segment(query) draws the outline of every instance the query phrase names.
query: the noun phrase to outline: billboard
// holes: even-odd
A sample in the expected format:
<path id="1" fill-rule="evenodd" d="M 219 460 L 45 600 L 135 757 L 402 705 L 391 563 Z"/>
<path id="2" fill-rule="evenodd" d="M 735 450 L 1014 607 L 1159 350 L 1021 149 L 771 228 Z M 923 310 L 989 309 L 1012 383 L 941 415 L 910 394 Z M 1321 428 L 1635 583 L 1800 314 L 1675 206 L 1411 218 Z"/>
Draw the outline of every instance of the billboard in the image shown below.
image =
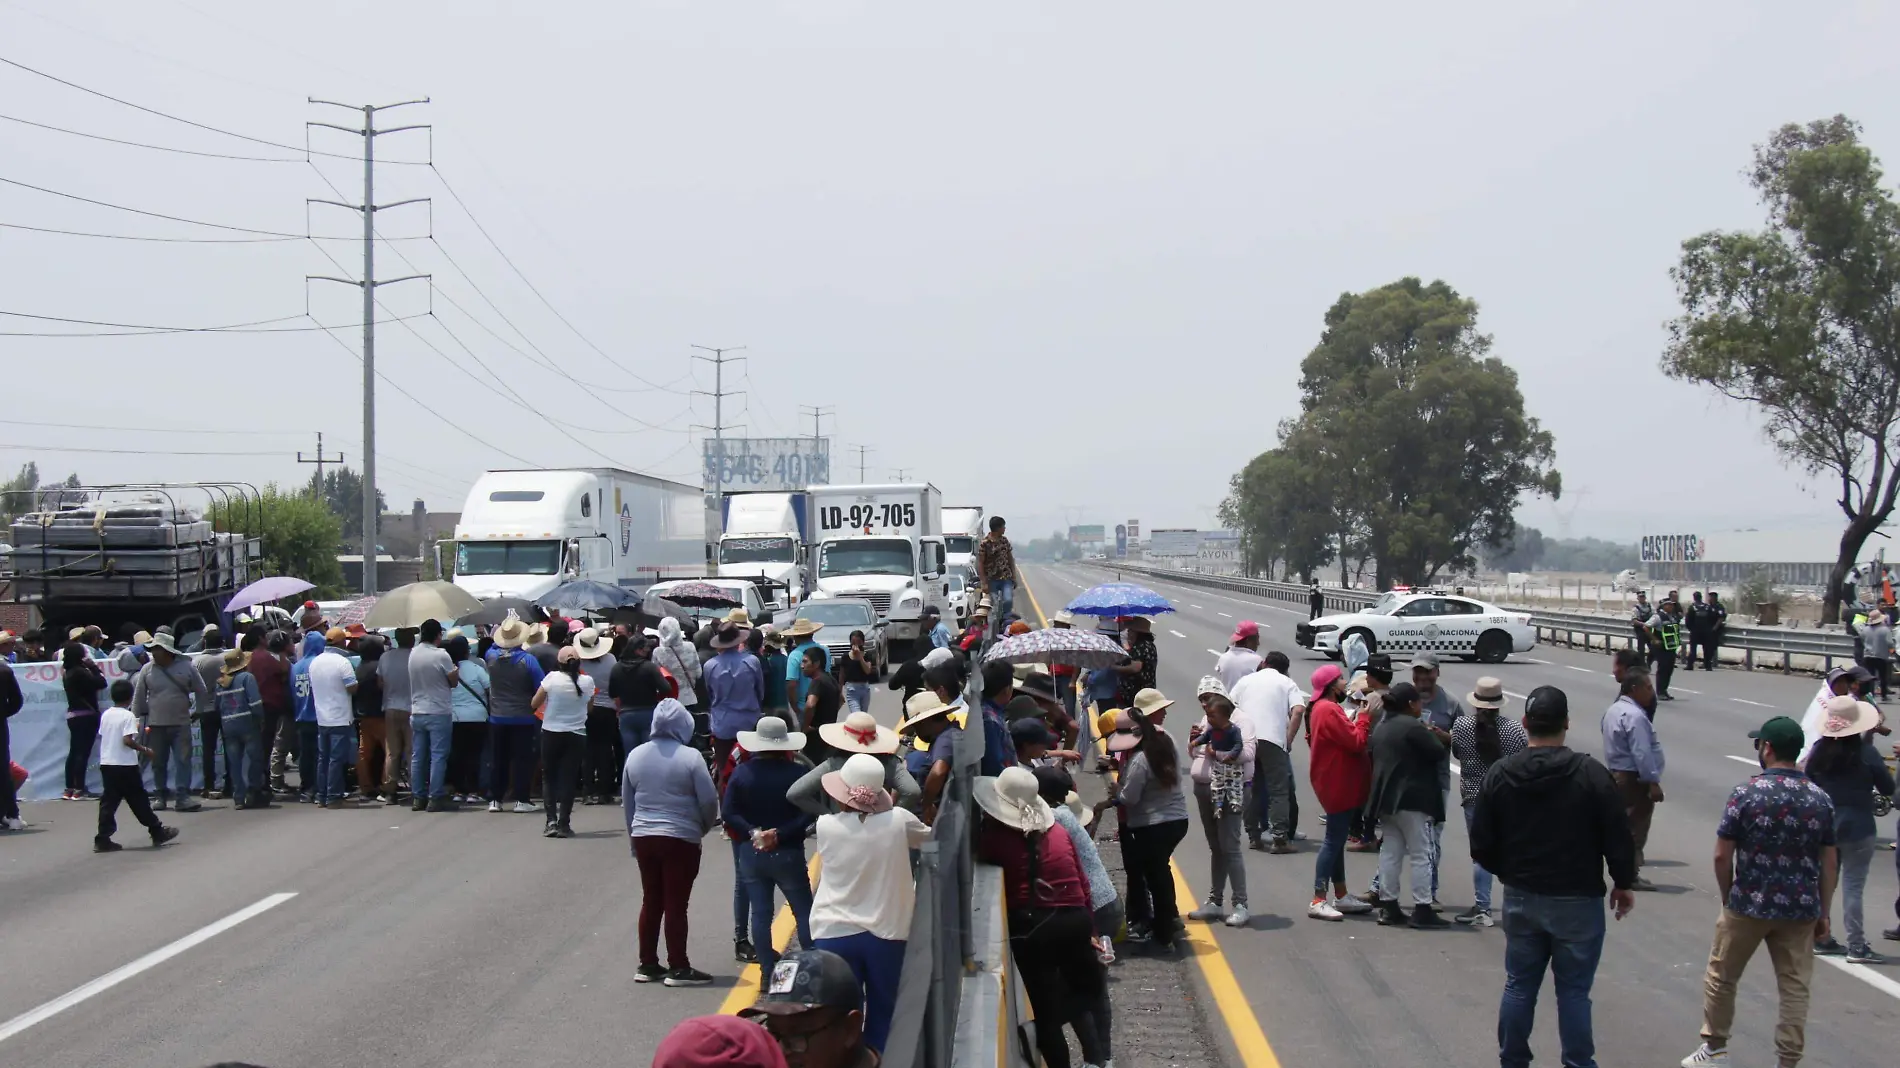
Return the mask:
<path id="1" fill-rule="evenodd" d="M 1198 557 L 1201 544 L 1201 532 L 1196 529 L 1155 529 L 1150 532 L 1147 553 L 1148 558 L 1161 558 Z"/>
<path id="2" fill-rule="evenodd" d="M 1221 573 L 1238 568 L 1240 561 L 1240 539 L 1237 531 L 1220 530 L 1203 532 L 1197 557 L 1199 570 L 1211 573 Z"/>
<path id="3" fill-rule="evenodd" d="M 1080 547 L 1099 547 L 1105 544 L 1106 539 L 1105 525 L 1082 525 L 1069 527 L 1068 539 L 1071 544 Z"/>
<path id="4" fill-rule="evenodd" d="M 828 438 L 708 438 L 703 443 L 703 484 L 709 493 L 744 492 L 791 492 L 829 483 L 830 443 Z"/>
<path id="5" fill-rule="evenodd" d="M 1135 519 L 1131 519 L 1126 522 L 1128 541 L 1131 545 L 1139 543 L 1141 539 L 1140 522 Z"/>
<path id="6" fill-rule="evenodd" d="M 1124 524 L 1117 524 L 1115 530 L 1115 558 L 1123 558 L 1127 556 L 1128 544 L 1128 527 Z"/>
<path id="7" fill-rule="evenodd" d="M 1701 559 L 1706 549 L 1706 542 L 1695 534 L 1665 534 L 1644 536 L 1639 543 L 1640 559 L 1643 563 L 1693 562 Z"/>

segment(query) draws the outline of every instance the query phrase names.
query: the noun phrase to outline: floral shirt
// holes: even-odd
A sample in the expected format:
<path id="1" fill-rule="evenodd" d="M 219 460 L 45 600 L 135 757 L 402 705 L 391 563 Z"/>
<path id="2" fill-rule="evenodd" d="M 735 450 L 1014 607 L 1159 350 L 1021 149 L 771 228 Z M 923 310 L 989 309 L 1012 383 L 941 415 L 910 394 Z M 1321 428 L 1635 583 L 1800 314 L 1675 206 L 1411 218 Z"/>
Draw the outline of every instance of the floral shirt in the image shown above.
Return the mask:
<path id="1" fill-rule="evenodd" d="M 1132 705 L 1135 695 L 1144 688 L 1152 688 L 1157 685 L 1158 669 L 1158 648 L 1152 633 L 1136 632 L 1125 645 L 1130 659 L 1139 661 L 1142 666 L 1138 672 L 1122 676 L 1117 697 L 1119 705 L 1125 708 Z"/>
<path id="2" fill-rule="evenodd" d="M 1013 557 L 1013 548 L 1007 537 L 997 533 L 990 533 L 979 542 L 978 560 L 980 572 L 983 578 L 990 581 L 1006 581 L 1015 579 L 1016 569 Z"/>
<path id="3" fill-rule="evenodd" d="M 1773 767 L 1733 789 L 1717 829 L 1717 837 L 1735 842 L 1733 883 L 1725 906 L 1736 914 L 1764 920 L 1812 920 L 1821 916 L 1821 855 L 1824 847 L 1835 845 L 1834 806 L 1826 792 L 1798 770 Z"/>

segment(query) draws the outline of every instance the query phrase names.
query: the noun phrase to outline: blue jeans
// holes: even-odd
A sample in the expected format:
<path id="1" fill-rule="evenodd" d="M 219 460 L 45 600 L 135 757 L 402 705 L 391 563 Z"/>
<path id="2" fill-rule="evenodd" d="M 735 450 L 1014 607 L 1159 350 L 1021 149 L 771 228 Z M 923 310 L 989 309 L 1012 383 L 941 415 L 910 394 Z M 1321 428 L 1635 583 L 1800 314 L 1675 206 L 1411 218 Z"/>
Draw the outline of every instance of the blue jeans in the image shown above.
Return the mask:
<path id="1" fill-rule="evenodd" d="M 452 716 L 447 714 L 416 714 L 412 711 L 410 719 L 411 734 L 410 779 L 413 797 L 417 799 L 445 797 L 448 791 L 447 770 L 451 748 Z"/>
<path id="2" fill-rule="evenodd" d="M 1343 887 L 1347 885 L 1346 880 L 1344 856 L 1353 821 L 1354 809 L 1335 813 L 1329 812 L 1324 823 L 1325 833 L 1316 862 L 1314 892 L 1316 898 L 1327 895 L 1332 887 Z"/>
<path id="3" fill-rule="evenodd" d="M 1006 625 L 1005 621 L 1010 613 L 1013 605 L 1014 581 L 1009 579 L 999 580 L 992 579 L 987 581 L 987 591 L 992 603 L 991 620 L 991 630 L 1000 634 Z"/>
<path id="4" fill-rule="evenodd" d="M 894 1012 L 895 999 L 907 942 L 882 939 L 867 932 L 844 937 L 815 939 L 815 948 L 835 953 L 849 964 L 863 990 L 865 999 L 863 1034 L 865 1042 L 881 1054 L 888 1037 Z"/>
<path id="5" fill-rule="evenodd" d="M 748 841 L 736 843 L 743 847 L 739 854 L 741 879 L 748 884 L 748 894 L 751 904 L 751 939 L 760 960 L 762 975 L 769 977 L 778 957 L 772 936 L 772 904 L 774 887 L 782 891 L 793 912 L 800 947 L 812 948 L 809 919 L 813 896 L 802 845 L 785 846 L 770 852 L 759 852 Z"/>
<path id="6" fill-rule="evenodd" d="M 1474 860 L 1472 864 L 1475 904 L 1478 908 L 1488 911 L 1492 908 L 1493 875 Z M 1473 803 L 1466 803 L 1463 807 L 1468 836 L 1471 828 L 1473 816 Z"/>
<path id="7" fill-rule="evenodd" d="M 176 797 L 183 799 L 191 794 L 193 743 L 189 724 L 180 726 L 151 726 L 147 728 L 147 744 L 154 754 L 151 763 L 155 791 L 161 803 L 173 799 L 172 776 L 176 775 Z"/>
<path id="8" fill-rule="evenodd" d="M 646 742 L 651 736 L 651 732 L 654 709 L 625 709 L 620 712 L 618 718 L 618 725 L 625 751 L 629 755 L 637 746 Z"/>
<path id="9" fill-rule="evenodd" d="M 1564 1068 L 1596 1068 L 1590 993 L 1605 937 L 1605 902 L 1599 897 L 1551 897 L 1505 887 L 1503 925 L 1506 936 L 1505 979 L 1499 1010 L 1498 1034 L 1501 1068 L 1527 1068 L 1533 1062 L 1529 1043 L 1538 995 L 1546 968 L 1551 972 L 1557 1000 L 1559 1034 Z"/>
<path id="10" fill-rule="evenodd" d="M 870 683 L 846 683 L 843 688 L 847 711 L 870 711 L 870 705 L 872 697 L 872 687 Z"/>
<path id="11" fill-rule="evenodd" d="M 265 790 L 265 759 L 257 713 L 244 713 L 233 716 L 224 716 L 221 727 L 232 798 L 235 803 L 243 804 Z"/>
<path id="12" fill-rule="evenodd" d="M 344 770 L 357 747 L 353 726 L 319 726 L 317 752 L 315 764 L 318 802 L 342 801 L 346 791 Z"/>

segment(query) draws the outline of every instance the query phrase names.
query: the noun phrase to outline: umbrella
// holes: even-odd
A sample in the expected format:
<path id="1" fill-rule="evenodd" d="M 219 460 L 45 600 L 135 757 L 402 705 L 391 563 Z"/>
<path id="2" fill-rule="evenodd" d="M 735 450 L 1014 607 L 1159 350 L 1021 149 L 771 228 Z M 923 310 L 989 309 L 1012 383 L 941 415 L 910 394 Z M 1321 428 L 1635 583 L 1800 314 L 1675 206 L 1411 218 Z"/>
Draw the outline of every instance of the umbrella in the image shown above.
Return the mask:
<path id="1" fill-rule="evenodd" d="M 364 620 L 364 626 L 371 629 L 415 627 L 430 619 L 446 622 L 460 619 L 480 609 L 483 604 L 466 590 L 449 582 L 425 581 L 404 585 L 382 595 Z"/>
<path id="2" fill-rule="evenodd" d="M 1176 611 L 1171 604 L 1159 594 L 1142 586 L 1123 582 L 1112 582 L 1098 585 L 1087 590 L 1067 605 L 1067 610 L 1073 613 L 1096 616 L 1146 616 Z"/>
<path id="3" fill-rule="evenodd" d="M 525 621 L 534 621 L 537 617 L 535 607 L 531 602 L 518 597 L 497 597 L 480 603 L 480 608 L 459 618 L 461 622 L 498 627 L 510 613 Z"/>
<path id="4" fill-rule="evenodd" d="M 352 601 L 339 611 L 335 619 L 331 621 L 333 626 L 346 627 L 355 624 L 362 624 L 379 599 L 376 595 L 371 595 Z"/>
<path id="5" fill-rule="evenodd" d="M 279 576 L 261 579 L 247 586 L 234 595 L 226 606 L 226 611 L 235 613 L 242 609 L 292 596 L 314 588 L 314 584 L 302 579 L 288 576 Z"/>
<path id="6" fill-rule="evenodd" d="M 1067 665 L 1088 669 L 1112 666 L 1127 659 L 1127 652 L 1118 642 L 1091 631 L 1051 628 L 1008 637 L 994 643 L 984 658 L 986 662 L 1021 663 L 1047 663 Z"/>
<path id="7" fill-rule="evenodd" d="M 572 612 L 602 612 L 640 602 L 640 596 L 621 587 L 591 580 L 577 580 L 566 583 L 539 599 L 538 603 L 544 608 Z"/>
<path id="8" fill-rule="evenodd" d="M 683 583 L 657 594 L 663 599 L 688 607 L 739 607 L 745 602 L 732 595 L 729 591 L 705 582 L 694 581 Z"/>

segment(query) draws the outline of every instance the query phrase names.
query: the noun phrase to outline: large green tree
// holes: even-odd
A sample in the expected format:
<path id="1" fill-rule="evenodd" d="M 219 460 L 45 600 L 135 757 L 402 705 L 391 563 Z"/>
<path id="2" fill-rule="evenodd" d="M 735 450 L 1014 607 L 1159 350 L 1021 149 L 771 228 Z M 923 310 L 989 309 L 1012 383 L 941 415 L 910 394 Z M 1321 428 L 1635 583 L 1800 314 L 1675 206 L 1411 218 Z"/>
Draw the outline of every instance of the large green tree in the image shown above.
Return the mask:
<path id="1" fill-rule="evenodd" d="M 1757 232 L 1708 232 L 1685 241 L 1673 276 L 1684 314 L 1673 322 L 1661 367 L 1669 376 L 1707 385 L 1728 398 L 1750 402 L 1762 416 L 1767 437 L 1791 464 L 1838 487 L 1836 501 L 1846 521 L 1823 602 L 1823 621 L 1837 621 L 1843 582 L 1870 535 L 1892 516 L 1900 486 L 1900 208 L 1882 180 L 1878 159 L 1859 140 L 1860 125 L 1840 115 L 1801 126 L 1785 125 L 1755 149 L 1750 179 L 1765 208 L 1767 227 Z"/>
<path id="2" fill-rule="evenodd" d="M 344 594 L 342 567 L 337 560 L 337 547 L 342 537 L 340 521 L 325 504 L 307 493 L 285 493 L 275 483 L 265 486 L 256 505 L 228 508 L 220 504 L 213 507 L 210 517 L 216 529 L 261 536 L 263 575 L 288 575 L 302 578 L 317 585 L 317 596 L 334 597 Z"/>
<path id="3" fill-rule="evenodd" d="M 363 480 L 359 472 L 346 466 L 326 470 L 323 474 L 320 496 L 331 511 L 340 520 L 343 542 L 360 541 L 362 526 Z M 379 516 L 387 511 L 387 500 L 380 487 L 377 492 L 377 503 Z M 308 493 L 317 494 L 319 489 L 314 473 L 306 487 Z"/>

